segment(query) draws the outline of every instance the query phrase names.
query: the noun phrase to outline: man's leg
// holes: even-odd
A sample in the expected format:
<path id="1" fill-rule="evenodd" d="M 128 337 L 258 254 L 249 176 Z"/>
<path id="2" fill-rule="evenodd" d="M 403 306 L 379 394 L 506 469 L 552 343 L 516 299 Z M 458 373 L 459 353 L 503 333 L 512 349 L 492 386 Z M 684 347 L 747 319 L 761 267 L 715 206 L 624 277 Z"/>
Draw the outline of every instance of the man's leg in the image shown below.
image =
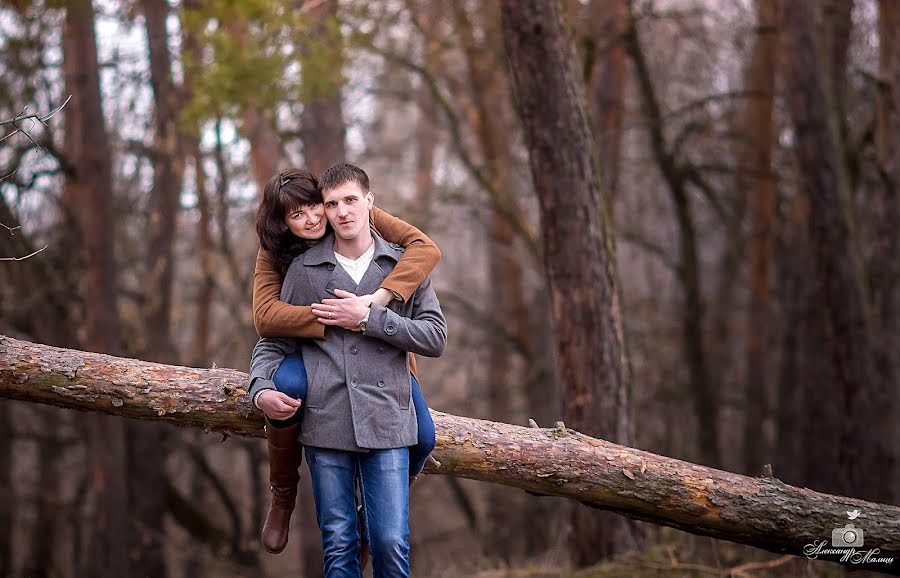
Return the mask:
<path id="1" fill-rule="evenodd" d="M 372 559 L 374 577 L 406 578 L 410 576 L 408 511 L 409 485 L 409 449 L 404 447 L 395 449 L 371 450 L 365 454 L 360 454 L 360 482 L 366 520 L 366 527 Z"/>
<path id="2" fill-rule="evenodd" d="M 355 479 L 357 471 L 357 453 L 351 452 L 325 449 L 306 446 L 307 464 L 310 470 L 318 524 L 321 532 L 324 561 L 324 577 L 329 578 L 359 578 L 362 574 L 359 556 L 359 533 L 357 525 L 355 490 Z"/>

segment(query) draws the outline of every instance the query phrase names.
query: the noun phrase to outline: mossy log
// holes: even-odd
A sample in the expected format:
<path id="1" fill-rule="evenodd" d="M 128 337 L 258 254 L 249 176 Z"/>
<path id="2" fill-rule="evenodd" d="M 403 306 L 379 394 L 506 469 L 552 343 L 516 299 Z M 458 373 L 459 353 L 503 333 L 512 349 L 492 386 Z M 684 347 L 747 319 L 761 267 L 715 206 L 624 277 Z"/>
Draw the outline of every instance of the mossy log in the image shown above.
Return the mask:
<path id="1" fill-rule="evenodd" d="M 461 477 L 505 485 L 536 493 L 563 497 L 645 521 L 778 552 L 800 555 L 817 543 L 831 549 L 832 530 L 851 523 L 864 531 L 864 547 L 856 549 L 860 556 L 819 553 L 818 558 L 900 575 L 900 507 L 826 494 L 788 485 L 772 477 L 747 477 L 591 438 L 558 424 L 555 428 L 522 427 L 432 411 L 437 431 L 436 461 L 427 467 L 426 473 Z M 262 437 L 262 416 L 251 407 L 246 394 L 247 374 L 235 370 L 187 368 L 51 347 L 0 336 L 0 397 L 173 424 L 233 436 Z M 846 512 L 859 511 L 859 517 L 849 523 Z M 873 553 L 866 564 L 859 561 L 870 549 Z M 891 563 L 871 559 L 894 558 Z"/>

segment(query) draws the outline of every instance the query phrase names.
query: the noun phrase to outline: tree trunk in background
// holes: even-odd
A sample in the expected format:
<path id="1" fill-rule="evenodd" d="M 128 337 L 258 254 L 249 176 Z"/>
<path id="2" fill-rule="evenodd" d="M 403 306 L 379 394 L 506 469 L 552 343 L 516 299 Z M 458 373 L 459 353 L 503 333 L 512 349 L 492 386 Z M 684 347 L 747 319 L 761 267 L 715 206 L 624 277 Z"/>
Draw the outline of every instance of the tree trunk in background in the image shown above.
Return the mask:
<path id="1" fill-rule="evenodd" d="M 332 164 L 346 160 L 344 141 L 345 127 L 342 114 L 341 91 L 343 82 L 342 69 L 343 56 L 341 47 L 342 41 L 337 14 L 338 4 L 337 0 L 326 0 L 313 7 L 309 12 L 311 30 L 300 42 L 299 53 L 304 54 L 303 69 L 305 94 L 303 111 L 301 116 L 302 138 L 306 167 L 319 177 Z M 315 50 L 310 51 L 310 45 L 314 46 Z M 316 57 L 307 57 L 311 52 Z"/>
<path id="2" fill-rule="evenodd" d="M 167 0 L 142 0 L 142 9 L 145 16 L 149 49 L 150 77 L 154 102 L 154 176 L 148 218 L 147 278 L 145 284 L 144 322 L 147 329 L 146 357 L 158 362 L 175 363 L 176 357 L 170 334 L 173 303 L 174 263 L 174 246 L 184 165 L 182 135 L 179 129 L 180 106 L 171 72 L 172 57 L 168 47 L 167 19 L 169 12 Z M 132 525 L 128 540 L 133 571 L 150 576 L 166 577 L 167 570 L 164 552 L 165 518 L 168 502 L 166 478 L 167 436 L 164 429 L 155 424 L 129 423 L 127 427 L 129 483 L 129 508 Z"/>
<path id="3" fill-rule="evenodd" d="M 252 107 L 247 107 L 242 114 L 242 122 L 241 131 L 250 143 L 250 155 L 252 173 L 261 197 L 266 182 L 277 173 L 280 155 L 278 145 L 278 136 L 275 130 L 275 121 L 271 111 L 267 110 L 258 110 Z"/>
<path id="4" fill-rule="evenodd" d="M 280 156 L 278 136 L 275 129 L 275 122 L 274 111 L 269 107 L 264 107 L 256 104 L 251 101 L 243 104 L 241 112 L 241 119 L 240 132 L 250 142 L 250 165 L 254 181 L 257 185 L 259 198 L 261 198 L 265 183 L 277 173 Z M 240 47 L 246 41 L 247 29 L 247 22 L 237 17 L 227 23 L 227 27 L 236 44 Z"/>
<path id="5" fill-rule="evenodd" d="M 31 529 L 30 548 L 23 571 L 30 578 L 45 578 L 54 575 L 54 554 L 57 550 L 57 536 L 55 532 L 57 510 L 61 507 L 58 469 L 54 466 L 62 457 L 57 443 L 58 429 L 54 420 L 57 412 L 38 411 L 36 418 L 44 425 L 38 430 L 45 438 L 34 440 L 35 451 L 30 457 L 38 466 L 38 480 L 34 487 L 35 493 L 35 520 Z"/>
<path id="6" fill-rule="evenodd" d="M 415 131 L 416 147 L 415 190 L 415 200 L 411 212 L 414 218 L 413 223 L 420 229 L 426 231 L 431 229 L 436 198 L 434 181 L 432 175 L 439 138 L 438 121 L 439 109 L 428 83 L 421 81 L 416 89 L 415 96 L 418 112 Z M 439 11 L 442 6 L 435 3 L 427 3 L 422 12 L 422 26 L 428 36 L 424 40 L 426 70 L 437 70 L 440 65 L 438 33 Z"/>
<path id="7" fill-rule="evenodd" d="M 540 202 L 546 266 L 555 323 L 556 344 L 566 424 L 587 434 L 622 443 L 630 443 L 633 437 L 630 415 L 630 367 L 624 341 L 615 265 L 614 242 L 605 213 L 593 156 L 593 146 L 585 108 L 585 93 L 576 55 L 564 26 L 560 5 L 554 2 L 504 0 L 502 4 L 503 32 L 529 152 L 532 174 Z M 587 565 L 623 546 L 625 524 L 600 526 L 594 513 L 577 507 L 573 517 L 573 553 L 576 564 Z"/>
<path id="8" fill-rule="evenodd" d="M 627 82 L 626 55 L 624 44 L 621 37 L 628 25 L 628 11 L 624 0 L 603 1 L 593 0 L 590 5 L 590 29 L 596 37 L 592 39 L 594 48 L 593 62 L 589 85 L 594 137 L 597 146 L 601 185 L 612 215 L 619 192 L 620 170 L 625 91 Z"/>
<path id="9" fill-rule="evenodd" d="M 814 24 L 813 4 L 791 3 L 782 12 L 787 58 L 786 90 L 789 108 L 796 132 L 796 150 L 802 186 L 810 198 L 809 225 L 814 267 L 821 289 L 822 300 L 817 306 L 827 325 L 826 339 L 821 345 L 834 371 L 841 393 L 842 413 L 839 463 L 842 487 L 846 492 L 877 500 L 890 493 L 891 478 L 877 473 L 894 468 L 889 447 L 892 416 L 886 406 L 885 383 L 876 369 L 872 331 L 872 313 L 864 287 L 865 277 L 850 208 L 849 187 L 843 164 L 836 109 L 829 96 L 826 71 Z"/>
<path id="10" fill-rule="evenodd" d="M 704 340 L 705 309 L 701 284 L 700 265 L 690 192 L 688 188 L 688 168 L 680 163 L 666 141 L 662 107 L 653 84 L 653 80 L 638 33 L 636 20 L 629 7 L 628 29 L 625 33 L 625 47 L 633 63 L 638 87 L 642 95 L 646 112 L 649 118 L 648 129 L 654 158 L 669 190 L 675 210 L 678 229 L 680 255 L 678 277 L 683 289 L 685 302 L 682 311 L 682 323 L 684 356 L 689 372 L 689 389 L 697 419 L 701 461 L 714 467 L 721 463 L 719 424 L 719 391 L 711 378 Z"/>
<path id="11" fill-rule="evenodd" d="M 756 0 L 756 38 L 749 67 L 746 74 L 746 90 L 752 94 L 747 102 L 742 132 L 748 139 L 746 146 L 741 148 L 740 175 L 738 182 L 741 191 L 749 187 L 752 233 L 750 244 L 750 307 L 747 319 L 747 369 L 745 405 L 746 417 L 744 437 L 744 471 L 751 474 L 759 473 L 763 465 L 772 462 L 772 440 L 769 436 L 773 407 L 772 390 L 767 369 L 769 356 L 767 351 L 768 337 L 767 329 L 771 324 L 769 280 L 773 248 L 775 213 L 775 177 L 772 171 L 772 156 L 775 137 L 774 118 L 774 95 L 777 46 L 777 27 L 778 9 L 777 0 Z"/>
<path id="12" fill-rule="evenodd" d="M 172 297 L 174 278 L 174 245 L 180 202 L 180 192 L 184 167 L 183 152 L 178 124 L 180 108 L 171 72 L 172 57 L 169 50 L 166 25 L 169 9 L 167 0 L 142 0 L 142 7 L 145 18 L 149 48 L 150 75 L 154 104 L 153 187 L 150 197 L 147 234 L 147 276 L 143 285 L 145 289 L 144 308 L 144 324 L 146 328 L 146 352 L 150 359 L 171 363 L 176 361 L 171 338 Z"/>
<path id="13" fill-rule="evenodd" d="M 496 192 L 488 233 L 488 276 L 497 295 L 503 295 L 492 305 L 492 315 L 497 326 L 509 331 L 527 347 L 531 339 L 523 289 L 522 266 L 517 258 L 515 233 L 504 213 L 504 208 L 521 220 L 517 202 L 513 196 L 517 188 L 513 175 L 516 163 L 511 153 L 514 149 L 512 138 L 514 124 L 506 103 L 511 102 L 507 77 L 495 73 L 503 64 L 503 48 L 500 33 L 499 7 L 496 2 L 484 2 L 478 14 L 484 42 L 478 45 L 468 14 L 460 3 L 452 2 L 458 35 L 465 51 L 475 113 L 473 118 L 486 174 Z M 518 421 L 513 410 L 520 405 L 515 393 L 520 391 L 518 376 L 531 374 L 528 370 L 514 372 L 513 352 L 505 338 L 495 334 L 490 339 L 488 346 L 488 404 L 492 418 L 512 423 Z M 488 504 L 488 527 L 486 535 L 490 541 L 490 551 L 508 563 L 518 556 L 524 555 L 521 528 L 524 523 L 522 495 L 492 489 Z"/>
<path id="14" fill-rule="evenodd" d="M 847 122 L 847 78 L 850 40 L 852 29 L 852 12 L 855 0 L 826 0 L 822 5 L 824 12 L 824 16 L 822 20 L 823 27 L 819 37 L 823 43 L 826 66 L 826 85 L 831 97 L 834 108 L 835 121 L 842 146 L 846 144 L 848 131 Z M 851 182 L 851 191 L 855 188 L 852 184 L 855 178 Z"/>
<path id="15" fill-rule="evenodd" d="M 66 153 L 75 173 L 67 176 L 64 196 L 78 204 L 87 262 L 85 311 L 86 349 L 113 354 L 118 350 L 118 328 L 114 253 L 114 228 L 117 216 L 113 213 L 112 158 L 103 117 L 92 4 L 91 0 L 76 0 L 68 3 L 63 35 L 64 67 L 66 93 L 75 95 L 66 111 Z M 86 550 L 80 554 L 79 575 L 128 577 L 129 573 L 125 539 L 128 533 L 124 432 L 122 419 L 110 416 L 92 416 L 88 423 L 88 466 L 90 470 L 91 488 L 85 504 L 86 518 L 82 527 L 85 533 Z"/>
<path id="16" fill-rule="evenodd" d="M 194 246 L 200 266 L 200 278 L 195 301 L 195 326 L 194 339 L 189 357 L 191 365 L 200 366 L 208 366 L 210 353 L 211 312 L 214 295 L 213 246 L 211 227 L 212 223 L 212 210 L 209 193 L 207 189 L 207 178 L 200 142 L 200 126 L 194 125 L 184 128 L 184 152 L 192 161 L 194 172 L 194 187 L 199 215 Z M 197 38 L 197 32 L 182 25 L 182 60 L 188 62 L 184 67 L 184 76 L 182 96 L 184 103 L 192 98 L 194 93 L 194 79 L 202 60 L 201 48 Z M 199 0 L 186 0 L 184 6 L 187 11 L 200 9 Z"/>
<path id="17" fill-rule="evenodd" d="M 199 220 L 197 226 L 195 248 L 199 256 L 201 277 L 196 299 L 195 335 L 191 357 L 193 365 L 208 366 L 210 357 L 211 309 L 214 296 L 214 280 L 212 236 L 210 230 L 212 219 L 209 195 L 206 189 L 206 174 L 203 165 L 203 159 L 198 140 L 195 139 L 190 148 L 195 172 L 195 186 L 198 202 Z"/>
<path id="18" fill-rule="evenodd" d="M 900 440 L 900 405 L 897 399 L 900 387 L 900 363 L 897 353 L 900 349 L 900 261 L 896 258 L 900 247 L 900 129 L 900 41 L 896 38 L 900 27 L 900 6 L 892 0 L 880 0 L 879 8 L 880 85 L 878 95 L 876 142 L 878 162 L 883 171 L 880 197 L 875 203 L 880 206 L 881 221 L 877 225 L 878 250 L 875 260 L 879 267 L 873 267 L 872 282 L 875 297 L 874 302 L 877 317 L 881 322 L 880 364 L 887 383 L 894 384 L 887 397 L 892 404 L 894 430 L 889 439 Z M 900 479 L 900 459 L 897 455 L 899 442 L 895 442 L 893 449 L 896 471 L 894 479 Z M 885 496 L 890 503 L 900 502 L 900 489 L 894 487 L 892 495 Z"/>
<path id="19" fill-rule="evenodd" d="M 12 425 L 13 419 L 11 402 L 5 401 L 0 403 L 0 576 L 13 576 L 12 569 L 12 538 L 14 533 L 15 503 L 12 484 L 13 470 L 12 450 L 14 441 Z"/>

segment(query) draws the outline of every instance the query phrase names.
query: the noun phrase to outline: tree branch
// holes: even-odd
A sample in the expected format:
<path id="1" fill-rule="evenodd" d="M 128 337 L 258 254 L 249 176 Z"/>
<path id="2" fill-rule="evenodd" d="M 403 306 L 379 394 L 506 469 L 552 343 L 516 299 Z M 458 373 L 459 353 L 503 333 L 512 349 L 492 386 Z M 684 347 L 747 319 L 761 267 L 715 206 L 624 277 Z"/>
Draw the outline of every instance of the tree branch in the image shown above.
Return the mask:
<path id="1" fill-rule="evenodd" d="M 693 533 L 742 543 L 780 553 L 802 555 L 806 545 L 822 543 L 829 547 L 832 530 L 847 525 L 845 512 L 857 510 L 862 514 L 855 523 L 865 531 L 865 549 L 878 549 L 877 558 L 893 557 L 893 563 L 870 562 L 864 567 L 900 576 L 900 507 L 835 496 L 787 485 L 772 477 L 754 478 L 705 467 L 596 439 L 565 428 L 529 428 L 433 412 L 437 433 L 436 457 L 441 463 L 427 466 L 427 473 L 469 478 L 567 498 L 631 517 Z M 248 375 L 234 370 L 186 368 L 51 347 L 0 336 L 0 397 L 164 422 L 232 435 L 262 437 L 262 416 L 251 408 L 245 388 Z M 819 554 L 818 558 L 853 565 L 854 558 Z"/>

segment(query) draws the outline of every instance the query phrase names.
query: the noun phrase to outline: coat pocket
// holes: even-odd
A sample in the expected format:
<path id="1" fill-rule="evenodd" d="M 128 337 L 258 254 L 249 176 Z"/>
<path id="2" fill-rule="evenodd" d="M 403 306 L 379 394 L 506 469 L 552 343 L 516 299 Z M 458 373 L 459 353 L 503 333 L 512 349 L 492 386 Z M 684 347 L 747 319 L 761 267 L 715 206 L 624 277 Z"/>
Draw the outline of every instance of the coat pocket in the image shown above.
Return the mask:
<path id="1" fill-rule="evenodd" d="M 317 361 L 313 364 L 307 364 L 308 386 L 306 401 L 306 407 L 313 408 L 319 408 L 323 402 L 323 394 L 324 384 L 322 383 L 323 373 L 326 364 Z"/>

